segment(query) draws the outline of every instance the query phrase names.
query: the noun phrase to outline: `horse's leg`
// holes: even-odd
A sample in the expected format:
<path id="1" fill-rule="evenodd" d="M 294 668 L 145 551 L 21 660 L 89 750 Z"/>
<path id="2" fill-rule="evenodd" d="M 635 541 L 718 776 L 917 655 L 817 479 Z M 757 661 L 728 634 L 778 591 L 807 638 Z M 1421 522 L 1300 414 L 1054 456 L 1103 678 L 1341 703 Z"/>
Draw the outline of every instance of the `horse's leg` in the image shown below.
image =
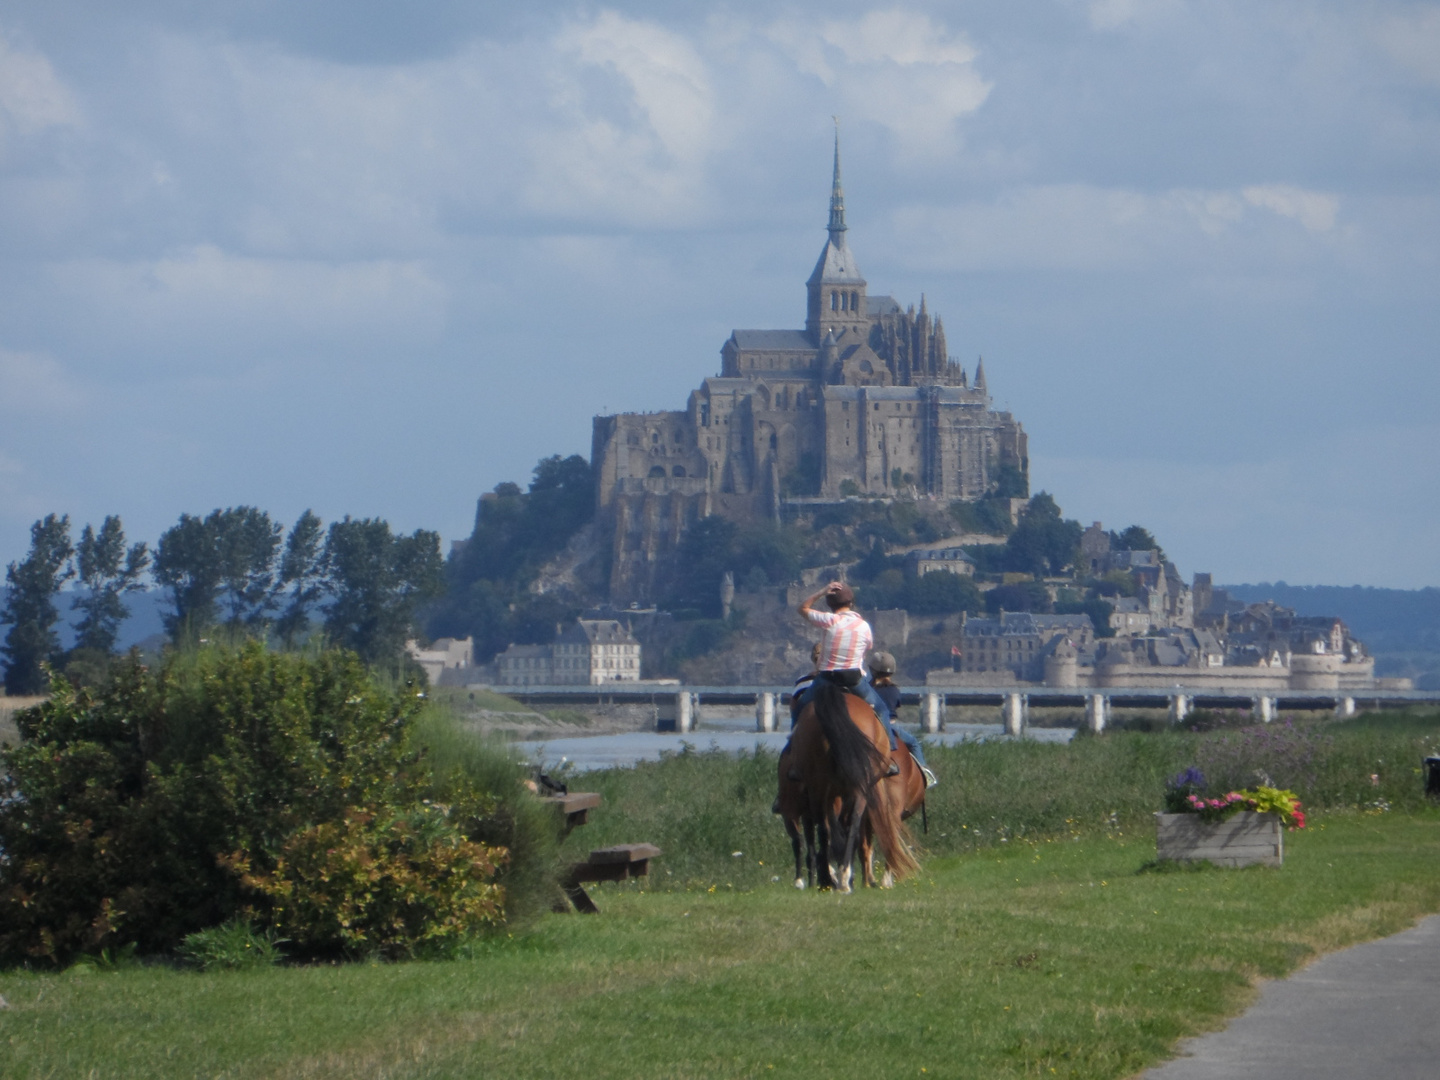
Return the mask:
<path id="1" fill-rule="evenodd" d="M 866 887 L 875 887 L 873 832 L 867 820 L 862 830 L 860 842 L 860 856 L 864 883 Z"/>
<path id="2" fill-rule="evenodd" d="M 853 864 L 860 836 L 864 826 L 865 799 L 863 795 L 857 795 L 851 808 L 849 826 L 845 831 L 844 848 L 840 866 L 840 892 L 847 893 L 852 892 L 853 872 Z"/>
<path id="3" fill-rule="evenodd" d="M 786 814 L 782 819 L 787 833 L 791 841 L 795 867 L 794 886 L 798 889 L 805 889 L 806 883 L 803 874 L 802 851 L 802 840 L 797 819 Z"/>
<path id="4" fill-rule="evenodd" d="M 815 843 L 811 845 L 810 852 L 817 880 L 817 887 L 826 889 L 833 888 L 835 883 L 831 873 L 829 848 L 830 832 L 827 817 L 822 816 L 812 822 L 816 835 Z"/>

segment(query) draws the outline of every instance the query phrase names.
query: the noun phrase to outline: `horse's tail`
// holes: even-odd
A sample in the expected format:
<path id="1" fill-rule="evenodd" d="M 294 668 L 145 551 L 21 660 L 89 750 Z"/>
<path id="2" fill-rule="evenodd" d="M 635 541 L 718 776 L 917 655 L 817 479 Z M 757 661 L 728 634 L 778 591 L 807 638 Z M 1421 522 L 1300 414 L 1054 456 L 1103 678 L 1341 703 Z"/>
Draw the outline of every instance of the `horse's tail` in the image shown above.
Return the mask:
<path id="1" fill-rule="evenodd" d="M 899 813 L 881 794 L 877 786 L 884 773 L 884 755 L 850 718 L 846 700 L 851 696 L 837 686 L 822 681 L 814 698 L 814 714 L 831 749 L 832 766 L 839 780 L 866 795 L 871 826 L 888 868 L 898 881 L 920 869 L 909 847 Z"/>
<path id="2" fill-rule="evenodd" d="M 842 784 L 855 790 L 868 792 L 883 773 L 883 756 L 878 748 L 851 720 L 847 706 L 848 693 L 832 683 L 821 681 L 813 699 L 814 715 L 830 748 L 831 763 L 837 778 Z"/>
<path id="3" fill-rule="evenodd" d="M 878 786 L 870 792 L 868 811 L 875 840 L 884 856 L 887 867 L 897 881 L 919 870 L 919 864 L 911 850 L 908 840 L 908 831 L 902 823 L 900 813 L 889 800 L 881 796 Z"/>

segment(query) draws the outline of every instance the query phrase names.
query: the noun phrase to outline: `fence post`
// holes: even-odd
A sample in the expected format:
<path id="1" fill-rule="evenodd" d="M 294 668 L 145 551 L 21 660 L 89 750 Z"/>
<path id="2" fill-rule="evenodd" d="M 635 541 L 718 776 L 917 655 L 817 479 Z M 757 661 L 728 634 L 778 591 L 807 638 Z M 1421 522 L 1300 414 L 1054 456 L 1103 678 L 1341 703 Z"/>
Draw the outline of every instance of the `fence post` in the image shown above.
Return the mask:
<path id="1" fill-rule="evenodd" d="M 925 733 L 930 734 L 938 733 L 943 727 L 942 711 L 943 707 L 943 696 L 933 692 L 924 694 L 923 707 L 923 728 Z"/>
<path id="2" fill-rule="evenodd" d="M 1018 692 L 1007 692 L 1002 705 L 1002 720 L 1006 734 L 1014 736 L 1019 736 L 1023 734 L 1028 711 L 1028 696 Z"/>
<path id="3" fill-rule="evenodd" d="M 1183 722 L 1191 711 L 1193 700 L 1185 694 L 1174 694 L 1170 697 L 1169 720 L 1171 724 L 1179 724 Z"/>
<path id="4" fill-rule="evenodd" d="M 756 699 L 756 731 L 761 732 L 774 732 L 776 728 L 776 694 L 769 692 L 760 692 Z"/>
<path id="5" fill-rule="evenodd" d="M 1339 718 L 1344 718 L 1356 715 L 1356 703 L 1353 697 L 1347 696 L 1338 698 L 1335 704 L 1334 715 Z"/>
<path id="6" fill-rule="evenodd" d="M 684 733 L 691 732 L 694 727 L 694 695 L 687 691 L 682 691 L 676 694 L 676 729 L 678 733 Z"/>
<path id="7" fill-rule="evenodd" d="M 1269 723 L 1275 718 L 1277 699 L 1267 695 L 1261 695 L 1253 698 L 1252 717 L 1263 723 Z"/>
<path id="8" fill-rule="evenodd" d="M 1091 694 L 1086 696 L 1086 720 L 1088 728 L 1092 733 L 1098 734 L 1104 731 L 1107 725 L 1110 711 L 1110 699 L 1104 694 Z"/>

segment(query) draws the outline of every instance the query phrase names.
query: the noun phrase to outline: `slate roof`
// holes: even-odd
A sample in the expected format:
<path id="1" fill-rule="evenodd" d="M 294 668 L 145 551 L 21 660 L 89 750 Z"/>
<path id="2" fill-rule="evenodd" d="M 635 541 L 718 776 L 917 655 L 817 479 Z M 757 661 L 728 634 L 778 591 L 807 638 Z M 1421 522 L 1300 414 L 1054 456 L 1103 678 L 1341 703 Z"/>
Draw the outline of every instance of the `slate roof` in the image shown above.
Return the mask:
<path id="1" fill-rule="evenodd" d="M 864 285 L 865 280 L 858 269 L 858 265 L 842 234 L 838 242 L 833 237 L 828 241 L 807 284 L 828 283 Z"/>
<path id="2" fill-rule="evenodd" d="M 739 349 L 749 351 L 802 351 L 812 353 L 817 351 L 816 346 L 804 330 L 773 330 L 737 329 L 732 332 L 732 338 Z"/>

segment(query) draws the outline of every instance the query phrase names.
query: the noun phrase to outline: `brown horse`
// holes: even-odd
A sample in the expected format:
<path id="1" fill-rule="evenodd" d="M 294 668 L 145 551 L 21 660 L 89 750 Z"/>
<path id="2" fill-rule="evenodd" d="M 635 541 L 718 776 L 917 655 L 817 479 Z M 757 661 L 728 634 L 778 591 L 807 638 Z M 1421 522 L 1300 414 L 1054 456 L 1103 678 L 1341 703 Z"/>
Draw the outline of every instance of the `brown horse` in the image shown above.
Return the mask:
<path id="1" fill-rule="evenodd" d="M 892 754 L 900 770 L 898 774 L 885 777 L 880 784 L 880 797 L 889 800 L 903 823 L 917 812 L 921 813 L 924 830 L 928 833 L 928 818 L 925 807 L 925 799 L 927 788 L 925 777 L 908 748 L 902 744 Z M 866 827 L 861 841 L 860 852 L 866 885 L 875 885 L 873 862 L 874 858 L 874 834 L 869 814 L 867 816 Z M 888 888 L 895 880 L 888 868 L 881 885 Z"/>
<path id="2" fill-rule="evenodd" d="M 864 701 L 833 685 L 822 682 L 794 728 L 788 762 L 782 758 L 779 775 L 781 812 L 796 854 L 796 885 L 803 887 L 798 825 L 803 824 L 806 842 L 805 870 L 817 877 L 819 885 L 851 892 L 854 860 L 867 829 L 871 831 L 896 881 L 919 868 L 907 845 L 901 820 L 902 794 L 882 783 L 890 767 L 889 740 L 880 721 Z M 865 883 L 874 884 L 873 873 L 867 861 Z M 816 861 L 816 833 L 824 860 Z"/>

